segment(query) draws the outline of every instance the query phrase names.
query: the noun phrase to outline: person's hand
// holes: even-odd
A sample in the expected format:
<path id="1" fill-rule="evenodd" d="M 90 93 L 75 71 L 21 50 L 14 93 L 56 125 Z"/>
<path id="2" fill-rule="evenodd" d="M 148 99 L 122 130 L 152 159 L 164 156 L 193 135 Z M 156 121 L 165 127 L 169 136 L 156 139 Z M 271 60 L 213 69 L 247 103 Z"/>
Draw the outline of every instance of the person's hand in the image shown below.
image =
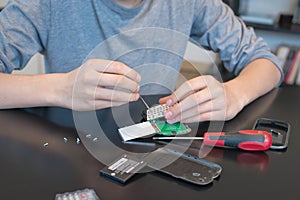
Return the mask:
<path id="1" fill-rule="evenodd" d="M 170 108 L 165 114 L 168 123 L 172 123 L 179 122 L 188 123 L 206 121 L 215 121 L 228 120 L 233 118 L 244 106 L 242 101 L 237 94 L 237 91 L 233 91 L 233 87 L 232 89 L 231 86 L 221 83 L 211 76 L 201 76 L 185 82 L 173 93 L 169 96 L 160 99 L 159 102 L 160 104 L 166 103 Z"/>
<path id="2" fill-rule="evenodd" d="M 94 110 L 121 105 L 129 102 L 138 100 L 139 96 L 139 81 L 141 80 L 141 76 L 135 71 L 121 62 L 116 62 L 107 60 L 95 59 L 91 59 L 78 68 L 66 74 L 61 93 L 63 94 L 60 100 L 61 106 L 80 111 Z"/>

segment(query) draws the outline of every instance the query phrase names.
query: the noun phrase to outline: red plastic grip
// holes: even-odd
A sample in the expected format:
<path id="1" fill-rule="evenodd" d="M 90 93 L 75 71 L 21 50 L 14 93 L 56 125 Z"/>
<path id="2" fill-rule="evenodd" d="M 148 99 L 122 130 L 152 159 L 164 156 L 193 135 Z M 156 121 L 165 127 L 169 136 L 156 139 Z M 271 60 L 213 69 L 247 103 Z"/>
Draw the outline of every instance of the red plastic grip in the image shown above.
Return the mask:
<path id="1" fill-rule="evenodd" d="M 225 141 L 223 140 L 212 140 L 211 137 L 217 137 L 224 136 L 225 134 L 225 132 L 207 132 L 205 133 L 204 134 L 204 144 L 210 146 L 217 146 L 221 147 L 225 145 Z"/>
<path id="2" fill-rule="evenodd" d="M 244 150 L 253 151 L 262 151 L 267 150 L 271 147 L 272 143 L 272 138 L 271 134 L 265 131 L 257 130 L 242 130 L 238 132 L 242 134 L 259 134 L 264 135 L 264 141 L 263 143 L 259 142 L 243 142 L 238 145 L 239 148 Z"/>

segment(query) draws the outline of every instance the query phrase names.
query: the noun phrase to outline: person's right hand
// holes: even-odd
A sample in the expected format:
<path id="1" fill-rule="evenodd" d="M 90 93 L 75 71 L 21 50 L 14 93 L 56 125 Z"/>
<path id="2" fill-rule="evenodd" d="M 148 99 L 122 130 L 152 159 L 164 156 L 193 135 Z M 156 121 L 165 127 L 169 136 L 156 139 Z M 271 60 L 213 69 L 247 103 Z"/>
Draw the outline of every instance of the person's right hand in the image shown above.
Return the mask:
<path id="1" fill-rule="evenodd" d="M 61 106 L 64 107 L 79 111 L 95 110 L 110 107 L 122 105 L 131 101 L 135 101 L 139 99 L 139 83 L 142 77 L 134 70 L 122 63 L 113 61 L 97 59 L 90 59 L 78 68 L 66 74 L 66 78 L 64 79 L 62 95 L 60 101 Z"/>

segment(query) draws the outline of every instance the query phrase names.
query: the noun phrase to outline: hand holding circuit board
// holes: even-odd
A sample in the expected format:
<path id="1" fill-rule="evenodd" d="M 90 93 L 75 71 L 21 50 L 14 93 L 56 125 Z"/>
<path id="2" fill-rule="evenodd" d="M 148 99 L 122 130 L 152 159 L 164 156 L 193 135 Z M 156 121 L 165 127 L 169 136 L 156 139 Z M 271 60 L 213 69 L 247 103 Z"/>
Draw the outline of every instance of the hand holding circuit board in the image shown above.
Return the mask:
<path id="1" fill-rule="evenodd" d="M 143 101 L 143 102 L 147 108 L 146 113 L 145 120 L 147 120 L 146 122 L 140 123 L 130 126 L 124 127 L 119 129 L 119 132 L 123 140 L 124 141 L 128 141 L 134 139 L 145 137 L 149 137 L 155 134 L 157 134 L 163 136 L 174 136 L 186 134 L 190 132 L 191 130 L 188 126 L 184 124 L 179 122 L 172 124 L 167 123 L 164 116 L 166 111 L 168 110 L 168 108 L 165 104 L 159 105 L 157 105 L 150 107 L 148 105 L 142 97 L 139 98 Z"/>
<path id="2" fill-rule="evenodd" d="M 152 138 L 160 140 L 162 139 L 171 140 L 175 139 L 188 140 L 192 140 L 197 139 L 204 140 L 204 145 L 223 147 L 239 148 L 244 150 L 255 151 L 267 150 L 271 147 L 272 143 L 272 136 L 268 132 L 260 130 L 243 130 L 236 132 L 232 133 L 218 132 L 208 132 L 204 134 L 204 137 L 181 137 L 182 134 L 187 134 L 192 130 L 187 126 L 179 122 L 172 124 L 167 123 L 165 120 L 165 113 L 168 112 L 169 107 L 165 104 L 149 107 L 145 101 L 141 96 L 141 99 L 147 108 L 146 117 L 147 121 L 143 123 L 137 124 L 119 129 L 119 133 L 124 141 L 148 136 L 149 137 L 155 134 L 159 134 L 164 137 L 156 137 Z M 173 137 L 178 136 L 180 137 Z"/>
<path id="3" fill-rule="evenodd" d="M 245 106 L 245 102 L 248 102 L 248 99 L 244 99 L 237 93 L 236 86 L 230 82 L 222 83 L 215 79 L 213 76 L 203 75 L 187 81 L 184 83 L 170 95 L 159 100 L 159 104 L 166 104 L 170 109 L 165 113 L 166 121 L 171 124 L 176 122 L 187 123 L 199 122 L 208 121 L 220 121 L 229 120 L 236 116 L 239 111 Z"/>

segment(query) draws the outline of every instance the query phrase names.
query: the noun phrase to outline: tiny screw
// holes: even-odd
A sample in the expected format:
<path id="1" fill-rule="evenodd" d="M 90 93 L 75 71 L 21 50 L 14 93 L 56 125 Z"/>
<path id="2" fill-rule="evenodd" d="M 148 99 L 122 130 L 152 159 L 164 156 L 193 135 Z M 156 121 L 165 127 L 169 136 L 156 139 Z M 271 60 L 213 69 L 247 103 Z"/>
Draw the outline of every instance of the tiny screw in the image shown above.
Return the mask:
<path id="1" fill-rule="evenodd" d="M 197 177 L 201 176 L 200 175 L 200 173 L 195 172 L 191 174 L 194 176 Z"/>

